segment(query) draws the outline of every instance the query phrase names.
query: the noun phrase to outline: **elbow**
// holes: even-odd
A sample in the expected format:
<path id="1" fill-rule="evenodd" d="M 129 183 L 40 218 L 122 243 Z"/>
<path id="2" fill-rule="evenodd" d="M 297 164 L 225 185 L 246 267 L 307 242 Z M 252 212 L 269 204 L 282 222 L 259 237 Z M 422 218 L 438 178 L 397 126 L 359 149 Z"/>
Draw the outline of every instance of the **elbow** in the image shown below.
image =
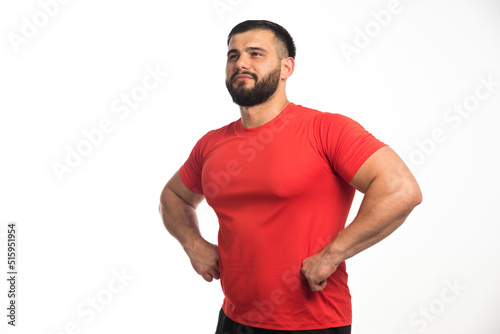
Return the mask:
<path id="1" fill-rule="evenodd" d="M 166 200 L 163 196 L 160 200 L 158 207 L 158 211 L 160 215 L 160 216 L 165 217 L 169 216 L 172 212 L 172 205 L 168 202 Z"/>
<path id="2" fill-rule="evenodd" d="M 167 213 L 169 206 L 169 200 L 171 199 L 170 195 L 169 190 L 166 186 L 162 191 L 160 195 L 158 209 L 160 215 L 162 216 L 166 213 Z"/>
<path id="3" fill-rule="evenodd" d="M 159 201 L 158 207 L 158 211 L 160 216 L 163 217 L 167 216 L 169 212 L 169 207 L 167 199 L 167 195 L 166 197 L 164 192 L 162 194 Z"/>
<path id="4" fill-rule="evenodd" d="M 408 180 L 402 188 L 403 188 L 403 195 L 406 200 L 405 200 L 407 208 L 410 211 L 421 203 L 423 199 L 423 196 L 419 186 L 415 179 L 411 180 Z"/>
<path id="5" fill-rule="evenodd" d="M 161 216 L 164 210 L 164 204 L 163 206 L 164 199 L 165 197 L 164 192 L 163 190 L 160 196 L 158 207 L 158 211 Z"/>
<path id="6" fill-rule="evenodd" d="M 423 199 L 423 197 L 422 193 L 420 189 L 417 184 L 417 190 L 415 196 L 414 194 L 415 206 L 416 206 L 422 203 Z"/>

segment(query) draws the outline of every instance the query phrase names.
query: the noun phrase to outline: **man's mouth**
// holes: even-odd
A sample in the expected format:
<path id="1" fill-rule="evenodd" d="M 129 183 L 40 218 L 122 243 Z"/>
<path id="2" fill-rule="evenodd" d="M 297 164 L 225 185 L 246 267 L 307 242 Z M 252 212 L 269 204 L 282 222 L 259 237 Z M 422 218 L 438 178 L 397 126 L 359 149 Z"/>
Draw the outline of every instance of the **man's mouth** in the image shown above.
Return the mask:
<path id="1" fill-rule="evenodd" d="M 233 77 L 233 82 L 241 82 L 249 80 L 255 80 L 255 78 L 250 74 L 245 73 L 241 73 L 239 74 L 235 74 Z"/>

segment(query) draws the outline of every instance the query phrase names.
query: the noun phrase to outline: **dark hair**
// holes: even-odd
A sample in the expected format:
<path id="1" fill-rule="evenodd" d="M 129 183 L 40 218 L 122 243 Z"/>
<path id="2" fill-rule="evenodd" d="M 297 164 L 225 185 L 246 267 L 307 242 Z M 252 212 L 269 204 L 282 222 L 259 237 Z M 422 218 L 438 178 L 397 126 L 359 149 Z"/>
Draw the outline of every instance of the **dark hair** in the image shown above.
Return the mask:
<path id="1" fill-rule="evenodd" d="M 295 59 L 296 53 L 296 49 L 295 44 L 291 36 L 286 29 L 279 25 L 273 22 L 265 20 L 247 20 L 236 25 L 231 31 L 228 36 L 227 43 L 229 45 L 231 39 L 235 34 L 242 33 L 253 30 L 268 30 L 273 32 L 277 41 L 283 45 L 288 54 L 283 57 L 291 57 Z M 282 56 L 278 54 L 278 56 Z"/>

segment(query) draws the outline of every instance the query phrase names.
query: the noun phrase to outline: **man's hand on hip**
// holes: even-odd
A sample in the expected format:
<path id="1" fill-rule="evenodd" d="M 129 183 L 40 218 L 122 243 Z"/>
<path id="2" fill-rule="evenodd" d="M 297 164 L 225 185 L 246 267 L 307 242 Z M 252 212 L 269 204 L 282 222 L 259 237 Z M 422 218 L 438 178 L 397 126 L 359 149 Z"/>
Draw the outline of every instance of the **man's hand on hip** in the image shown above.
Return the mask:
<path id="1" fill-rule="evenodd" d="M 327 283 L 327 278 L 331 276 L 336 270 L 338 265 L 333 264 L 324 251 L 318 253 L 303 260 L 301 272 L 304 275 L 308 282 L 312 291 L 317 292 L 322 290 L 326 287 Z"/>
<path id="2" fill-rule="evenodd" d="M 220 277 L 218 262 L 218 246 L 210 243 L 205 240 L 201 240 L 195 243 L 189 248 L 185 248 L 187 254 L 195 271 L 200 275 L 208 282 L 210 282 L 214 279 L 219 279 Z"/>

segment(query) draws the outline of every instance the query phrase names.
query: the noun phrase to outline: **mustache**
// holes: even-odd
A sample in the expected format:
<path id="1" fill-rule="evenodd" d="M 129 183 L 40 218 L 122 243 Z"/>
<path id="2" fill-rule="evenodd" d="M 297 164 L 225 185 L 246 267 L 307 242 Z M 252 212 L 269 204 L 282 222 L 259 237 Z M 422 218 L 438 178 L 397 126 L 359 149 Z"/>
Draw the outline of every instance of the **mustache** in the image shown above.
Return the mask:
<path id="1" fill-rule="evenodd" d="M 246 75 L 250 75 L 255 81 L 257 81 L 257 77 L 256 74 L 246 71 L 242 72 L 237 72 L 233 74 L 231 78 L 231 82 L 233 82 L 235 77 L 238 75 L 242 75 L 242 74 Z"/>

